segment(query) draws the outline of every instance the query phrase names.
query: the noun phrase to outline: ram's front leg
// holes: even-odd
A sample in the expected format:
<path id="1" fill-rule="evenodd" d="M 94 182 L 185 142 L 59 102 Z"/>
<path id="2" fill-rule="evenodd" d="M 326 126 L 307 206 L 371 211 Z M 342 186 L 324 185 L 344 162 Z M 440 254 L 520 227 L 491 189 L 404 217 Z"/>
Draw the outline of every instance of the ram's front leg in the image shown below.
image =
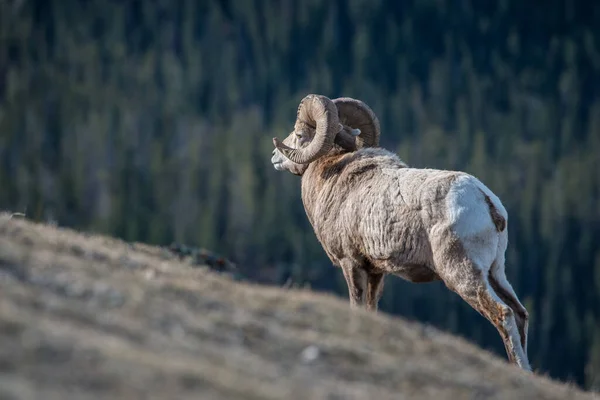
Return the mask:
<path id="1" fill-rule="evenodd" d="M 339 263 L 347 283 L 351 308 L 355 309 L 361 307 L 364 303 L 365 296 L 366 292 L 367 280 L 366 272 L 360 268 L 360 265 L 348 260 L 345 260 Z"/>
<path id="2" fill-rule="evenodd" d="M 366 306 L 368 310 L 376 312 L 378 311 L 378 304 L 383 292 L 384 279 L 385 275 L 382 273 L 371 272 L 367 274 L 367 283 L 366 302 Z"/>

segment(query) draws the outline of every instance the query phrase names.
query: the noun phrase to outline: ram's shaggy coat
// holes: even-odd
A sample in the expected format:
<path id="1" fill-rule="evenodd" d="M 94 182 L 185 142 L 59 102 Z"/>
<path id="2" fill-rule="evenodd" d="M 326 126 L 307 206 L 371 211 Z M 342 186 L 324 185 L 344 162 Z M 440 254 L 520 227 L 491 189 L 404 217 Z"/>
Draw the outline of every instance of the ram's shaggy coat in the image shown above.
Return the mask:
<path id="1" fill-rule="evenodd" d="M 384 149 L 368 146 L 378 143 L 369 143 L 346 150 L 334 136 L 341 132 L 334 103 L 322 96 L 306 96 L 300 106 L 304 114 L 317 116 L 311 121 L 297 121 L 295 130 L 281 143 L 276 140 L 272 161 L 276 169 L 289 171 L 302 177 L 302 198 L 306 213 L 318 239 L 333 264 L 341 267 L 348 285 L 350 300 L 353 307 L 365 304 L 367 308 L 375 310 L 383 289 L 383 279 L 386 274 L 393 274 L 412 282 L 426 282 L 441 280 L 495 326 L 502 337 L 510 360 L 525 369 L 530 369 L 527 357 L 528 315 L 505 276 L 504 266 L 507 243 L 507 213 L 498 197 L 476 178 L 464 172 L 410 168 L 396 155 Z"/>

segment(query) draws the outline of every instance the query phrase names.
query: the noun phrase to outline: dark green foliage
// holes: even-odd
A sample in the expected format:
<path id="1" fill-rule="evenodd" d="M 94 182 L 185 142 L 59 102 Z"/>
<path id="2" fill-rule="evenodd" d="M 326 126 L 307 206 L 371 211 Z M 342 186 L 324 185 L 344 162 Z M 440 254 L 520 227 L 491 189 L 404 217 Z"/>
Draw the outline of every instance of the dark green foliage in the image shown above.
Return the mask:
<path id="1" fill-rule="evenodd" d="M 501 197 L 509 212 L 510 241 L 506 272 L 531 314 L 530 358 L 535 369 L 597 390 L 600 386 L 600 9 L 599 2 L 557 0 L 533 2 L 510 0 L 487 2 L 355 0 L 345 1 L 153 1 L 0 1 L 0 209 L 23 212 L 35 219 L 162 245 L 175 241 L 208 248 L 234 259 L 244 275 L 263 282 L 309 282 L 315 289 L 347 294 L 341 273 L 330 266 L 307 221 L 300 201 L 299 178 L 274 171 L 269 163 L 273 136 L 284 137 L 292 128 L 298 101 L 309 92 L 364 99 L 381 118 L 383 146 L 396 151 L 412 166 L 466 170 L 480 178 Z M 503 345 L 491 325 L 440 284 L 416 285 L 389 278 L 381 308 L 414 318 L 466 336 L 504 356 Z"/>

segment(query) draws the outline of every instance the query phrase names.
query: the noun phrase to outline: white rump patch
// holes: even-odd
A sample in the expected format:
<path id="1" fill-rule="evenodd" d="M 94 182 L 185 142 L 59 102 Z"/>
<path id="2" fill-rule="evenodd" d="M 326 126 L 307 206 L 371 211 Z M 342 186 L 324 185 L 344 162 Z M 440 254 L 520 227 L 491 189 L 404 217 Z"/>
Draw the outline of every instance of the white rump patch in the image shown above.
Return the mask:
<path id="1" fill-rule="evenodd" d="M 446 197 L 447 217 L 452 229 L 462 242 L 469 256 L 484 272 L 488 270 L 496 256 L 499 236 L 491 217 L 489 207 L 484 199 L 483 188 L 494 204 L 498 204 L 494 199 L 498 199 L 474 177 L 469 175 L 461 175 L 452 185 Z M 504 209 L 500 204 L 498 210 L 503 214 Z"/>
<path id="2" fill-rule="evenodd" d="M 464 238 L 479 234 L 480 232 L 495 228 L 490 216 L 489 206 L 484 200 L 484 196 L 476 182 L 476 178 L 468 175 L 464 175 L 457 178 L 450 188 L 446 198 L 447 214 L 454 231 L 459 237 Z"/>

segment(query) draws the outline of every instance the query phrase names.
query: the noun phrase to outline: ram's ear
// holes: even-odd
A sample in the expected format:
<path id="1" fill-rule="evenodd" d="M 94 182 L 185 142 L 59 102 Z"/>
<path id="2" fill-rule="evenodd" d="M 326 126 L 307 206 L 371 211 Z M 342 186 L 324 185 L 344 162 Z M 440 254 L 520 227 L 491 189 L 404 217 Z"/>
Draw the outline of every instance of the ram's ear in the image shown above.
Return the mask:
<path id="1" fill-rule="evenodd" d="M 335 137 L 334 142 L 345 150 L 352 152 L 357 150 L 356 136 L 352 135 L 351 130 L 346 128 L 338 133 Z"/>

